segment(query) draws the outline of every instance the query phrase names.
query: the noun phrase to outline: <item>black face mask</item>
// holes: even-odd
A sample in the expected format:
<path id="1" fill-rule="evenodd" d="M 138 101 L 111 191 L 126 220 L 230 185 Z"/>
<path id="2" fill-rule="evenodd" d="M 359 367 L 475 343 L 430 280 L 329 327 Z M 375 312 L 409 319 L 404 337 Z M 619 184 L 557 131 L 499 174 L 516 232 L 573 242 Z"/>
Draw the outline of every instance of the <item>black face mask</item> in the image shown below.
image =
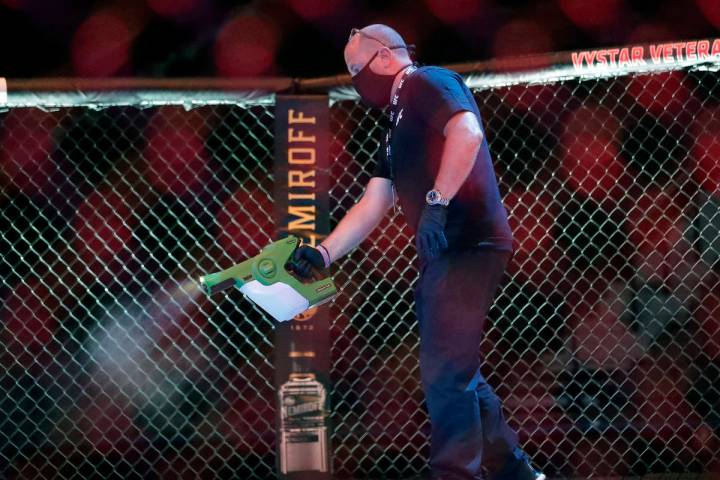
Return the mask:
<path id="1" fill-rule="evenodd" d="M 378 50 L 366 64 L 352 79 L 353 85 L 361 97 L 363 102 L 372 107 L 382 109 L 389 105 L 391 92 L 395 77 L 405 66 L 393 74 L 377 74 L 370 69 L 370 66 L 379 53 Z"/>

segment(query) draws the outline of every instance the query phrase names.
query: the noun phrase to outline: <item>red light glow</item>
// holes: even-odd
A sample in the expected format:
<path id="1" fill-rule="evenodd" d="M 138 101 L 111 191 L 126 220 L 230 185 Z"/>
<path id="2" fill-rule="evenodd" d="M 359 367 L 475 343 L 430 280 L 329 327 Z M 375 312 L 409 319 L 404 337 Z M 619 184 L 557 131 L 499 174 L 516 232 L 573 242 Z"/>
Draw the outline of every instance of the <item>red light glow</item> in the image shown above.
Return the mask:
<path id="1" fill-rule="evenodd" d="M 86 406 L 77 422 L 77 427 L 82 433 L 84 437 L 96 451 L 105 454 L 124 452 L 130 449 L 138 437 L 140 432 L 133 422 L 133 418 L 136 414 L 135 410 L 130 404 L 130 400 L 121 392 L 117 391 L 105 392 L 113 387 L 108 384 L 103 384 L 103 392 L 94 396 L 90 404 Z"/>
<path id="2" fill-rule="evenodd" d="M 495 57 L 506 57 L 524 55 L 553 51 L 553 43 L 551 37 L 541 25 L 534 21 L 525 19 L 520 19 L 508 22 L 501 26 L 496 33 L 493 42 L 493 52 Z"/>
<path id="3" fill-rule="evenodd" d="M 563 163 L 562 170 L 572 187 L 597 199 L 602 200 L 607 197 L 609 193 L 614 191 L 617 183 L 624 173 L 624 167 L 617 159 L 619 153 L 616 145 L 600 137 L 595 136 L 589 133 L 585 133 L 576 137 L 564 140 L 564 144 L 566 148 Z"/>
<path id="4" fill-rule="evenodd" d="M 15 188 L 26 194 L 31 195 L 43 189 L 56 169 L 56 164 L 50 156 L 54 145 L 53 132 L 57 124 L 57 120 L 52 113 L 44 112 L 38 109 L 12 109 L 5 115 L 2 134 L 0 141 L 3 147 L 0 153 L 0 164 L 5 175 Z"/>
<path id="5" fill-rule="evenodd" d="M 690 156 L 695 165 L 692 166 L 692 173 L 693 177 L 703 190 L 720 198 L 720 109 L 716 108 L 712 110 L 707 110 L 698 115 L 693 127 L 695 138 Z"/>
<path id="6" fill-rule="evenodd" d="M 111 76 L 128 64 L 130 47 L 132 40 L 132 35 L 128 27 L 121 17 L 109 11 L 101 11 L 90 16 L 80 25 L 73 38 L 71 48 L 72 61 L 76 74 L 80 76 L 97 77 Z"/>
<path id="7" fill-rule="evenodd" d="M 619 121 L 606 108 L 586 106 L 573 111 L 565 121 L 566 129 L 561 138 L 563 149 L 561 172 L 573 189 L 590 196 L 602 203 L 609 201 L 617 202 L 624 197 L 629 184 L 629 177 L 625 170 L 625 165 L 620 158 L 618 141 Z"/>
<path id="8" fill-rule="evenodd" d="M 528 280 L 538 289 L 545 290 L 548 282 L 557 285 L 559 279 L 555 278 L 560 274 L 559 264 L 561 255 L 561 249 L 557 247 L 553 234 L 557 212 L 553 207 L 553 198 L 546 192 L 541 192 L 530 190 L 511 190 L 503 201 L 510 213 L 509 222 L 512 230 L 515 234 L 516 244 L 515 252 L 509 267 L 511 275 Z"/>
<path id="9" fill-rule="evenodd" d="M 208 126 L 203 115 L 197 109 L 189 114 L 179 107 L 163 107 L 158 110 L 151 120 L 148 129 L 148 142 L 144 152 L 148 167 L 145 175 L 151 185 L 160 193 L 169 193 L 179 196 L 202 188 L 210 174 L 207 166 L 208 156 L 204 143 Z"/>
<path id="10" fill-rule="evenodd" d="M 4 325 L 3 344 L 10 350 L 20 363 L 28 367 L 37 360 L 39 354 L 50 343 L 57 326 L 57 318 L 55 314 L 60 307 L 60 299 L 66 295 L 66 290 L 53 279 L 44 276 L 43 278 L 32 278 L 16 287 L 4 301 L 2 320 Z"/>
<path id="11" fill-rule="evenodd" d="M 238 16 L 226 24 L 222 29 L 217 38 L 214 53 L 217 70 L 220 75 L 229 77 L 258 75 L 268 72 L 274 64 L 274 59 L 278 41 L 278 33 L 274 24 L 256 16 Z"/>
<path id="12" fill-rule="evenodd" d="M 627 213 L 627 226 L 630 240 L 635 247 L 633 262 L 637 266 L 638 272 L 643 278 L 662 283 L 672 289 L 683 288 L 683 283 L 691 282 L 693 266 L 687 252 L 693 249 L 686 237 L 687 225 L 678 192 L 673 189 L 652 188 L 642 193 Z"/>
<path id="13" fill-rule="evenodd" d="M 347 0 L 335 0 L 331 2 L 323 0 L 288 0 L 288 3 L 293 10 L 300 16 L 306 20 L 314 20 L 331 17 L 347 7 Z"/>
<path id="14" fill-rule="evenodd" d="M 610 26 L 617 21 L 622 4 L 621 0 L 590 1 L 584 0 L 558 0 L 560 8 L 563 12 L 573 23 L 582 28 L 591 30 L 598 29 Z"/>
<path id="15" fill-rule="evenodd" d="M 655 43 L 675 40 L 676 35 L 668 26 L 662 23 L 642 23 L 633 30 L 628 37 L 627 42 L 629 44 Z"/>
<path id="16" fill-rule="evenodd" d="M 1 4 L 11 9 L 16 10 L 22 8 L 24 5 L 24 0 L 0 0 L 0 4 Z"/>
<path id="17" fill-rule="evenodd" d="M 123 197 L 111 188 L 105 188 L 90 194 L 79 208 L 73 225 L 78 235 L 73 247 L 82 263 L 81 272 L 87 269 L 104 284 L 122 269 L 125 258 L 130 256 L 133 243 L 132 227 L 135 222 L 131 208 Z"/>
<path id="18" fill-rule="evenodd" d="M 707 20 L 715 27 L 720 28 L 720 3 L 716 0 L 695 0 L 698 6 Z"/>
<path id="19" fill-rule="evenodd" d="M 670 121 L 676 119 L 688 109 L 692 96 L 690 89 L 686 86 L 685 73 L 676 71 L 649 75 L 632 76 L 629 81 L 627 89 L 629 95 L 633 97 L 635 101 L 658 118 L 665 118 Z"/>
<path id="20" fill-rule="evenodd" d="M 260 248 L 264 247 L 271 240 L 267 235 L 274 231 L 274 222 L 272 217 L 265 212 L 272 212 L 272 203 L 266 194 L 255 187 L 244 186 L 237 190 L 234 195 L 227 200 L 216 218 L 220 227 L 218 236 L 218 240 L 226 256 L 234 262 L 243 261 L 257 254 Z"/>
<path id="21" fill-rule="evenodd" d="M 147 0 L 147 3 L 151 10 L 152 10 L 159 15 L 167 17 L 174 17 L 184 15 L 193 12 L 199 5 L 199 0 Z"/>
<path id="22" fill-rule="evenodd" d="M 478 0 L 425 0 L 428 10 L 436 17 L 443 22 L 451 24 L 464 21 L 470 18 L 478 16 L 484 6 L 484 1 Z"/>

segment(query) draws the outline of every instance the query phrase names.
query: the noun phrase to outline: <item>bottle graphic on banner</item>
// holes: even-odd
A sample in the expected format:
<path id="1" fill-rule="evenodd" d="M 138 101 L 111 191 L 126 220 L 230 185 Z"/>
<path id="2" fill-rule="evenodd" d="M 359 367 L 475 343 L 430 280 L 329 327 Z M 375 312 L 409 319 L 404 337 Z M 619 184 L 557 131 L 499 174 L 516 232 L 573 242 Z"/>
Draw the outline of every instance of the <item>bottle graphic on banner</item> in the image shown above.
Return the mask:
<path id="1" fill-rule="evenodd" d="M 304 471 L 329 472 L 328 447 L 328 432 L 326 420 L 328 414 L 326 401 L 327 397 L 326 388 L 310 370 L 308 361 L 314 352 L 310 351 L 298 351 L 295 341 L 291 341 L 292 370 L 287 381 L 278 390 L 280 414 L 280 467 L 283 474 Z"/>

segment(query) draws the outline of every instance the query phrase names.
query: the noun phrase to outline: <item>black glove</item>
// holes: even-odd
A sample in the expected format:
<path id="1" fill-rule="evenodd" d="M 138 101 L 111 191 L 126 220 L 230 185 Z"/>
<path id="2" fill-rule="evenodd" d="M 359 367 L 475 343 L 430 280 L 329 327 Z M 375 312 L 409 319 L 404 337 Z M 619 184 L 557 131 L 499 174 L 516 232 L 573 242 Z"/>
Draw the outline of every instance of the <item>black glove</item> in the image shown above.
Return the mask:
<path id="1" fill-rule="evenodd" d="M 448 248 L 448 243 L 444 231 L 447 215 L 447 208 L 440 205 L 426 205 L 421 215 L 416 235 L 416 246 L 419 257 L 424 263 L 436 257 L 444 250 Z"/>
<path id="2" fill-rule="evenodd" d="M 312 268 L 321 271 L 325 269 L 325 261 L 321 252 L 317 249 L 303 244 L 302 246 L 298 247 L 293 254 L 293 261 L 291 267 L 291 269 L 303 278 L 312 278 Z"/>

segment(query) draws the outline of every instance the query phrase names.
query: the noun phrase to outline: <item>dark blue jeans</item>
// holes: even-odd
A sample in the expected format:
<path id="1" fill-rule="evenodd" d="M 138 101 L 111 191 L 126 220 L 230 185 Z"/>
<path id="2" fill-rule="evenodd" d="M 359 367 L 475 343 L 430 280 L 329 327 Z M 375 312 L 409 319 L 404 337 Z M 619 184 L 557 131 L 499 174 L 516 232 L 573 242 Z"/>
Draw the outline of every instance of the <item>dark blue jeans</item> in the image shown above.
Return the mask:
<path id="1" fill-rule="evenodd" d="M 481 361 L 479 350 L 487 315 L 511 254 L 507 252 L 485 249 L 473 249 L 456 252 L 447 252 L 421 267 L 421 274 L 415 290 L 415 297 L 420 337 L 420 367 L 422 383 L 431 422 L 431 451 L 430 464 L 433 474 L 443 479 L 481 479 L 481 468 L 485 466 L 492 480 L 522 480 L 529 477 L 519 471 L 520 465 L 517 434 L 508 426 L 502 410 L 501 402 L 480 372 Z"/>

